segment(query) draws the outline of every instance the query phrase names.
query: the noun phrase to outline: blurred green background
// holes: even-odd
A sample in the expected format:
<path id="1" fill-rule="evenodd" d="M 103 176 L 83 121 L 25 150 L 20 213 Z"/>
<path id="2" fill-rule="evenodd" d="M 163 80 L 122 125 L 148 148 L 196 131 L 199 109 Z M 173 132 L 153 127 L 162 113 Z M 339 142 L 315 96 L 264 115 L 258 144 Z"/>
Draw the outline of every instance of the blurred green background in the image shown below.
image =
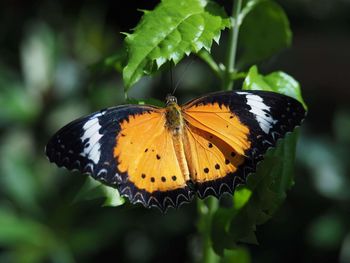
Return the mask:
<path id="1" fill-rule="evenodd" d="M 121 76 L 114 70 L 98 66 L 105 57 L 112 55 L 122 46 L 123 32 L 127 32 L 136 25 L 142 13 L 136 9 L 152 9 L 158 1 L 129 1 L 121 3 L 116 1 L 95 1 L 3 0 L 0 5 L 0 253 L 0 262 L 97 262 L 111 257 L 114 262 L 193 262 L 200 258 L 200 238 L 196 232 L 197 215 L 195 202 L 163 215 L 157 210 L 148 210 L 138 206 L 102 207 L 102 199 L 78 200 L 77 196 L 87 178 L 77 173 L 72 174 L 49 163 L 44 154 L 45 143 L 56 130 L 73 119 L 99 109 L 123 103 L 124 97 Z M 248 245 L 253 262 L 350 262 L 350 83 L 349 79 L 350 61 L 350 0 L 279 0 L 289 17 L 294 37 L 292 47 L 258 65 L 261 71 L 267 73 L 274 70 L 283 70 L 301 82 L 305 100 L 309 107 L 309 114 L 303 126 L 297 154 L 295 185 L 277 214 L 265 225 L 258 227 L 257 234 L 260 245 Z M 177 66 L 174 71 L 175 82 L 181 78 L 181 83 L 176 93 L 181 102 L 219 88 L 214 75 L 200 60 L 194 58 Z M 169 72 L 150 78 L 144 78 L 129 93 L 130 97 L 163 99 L 171 88 Z M 218 1 L 229 6 L 229 1 Z M 213 50 L 220 56 L 220 49 Z"/>

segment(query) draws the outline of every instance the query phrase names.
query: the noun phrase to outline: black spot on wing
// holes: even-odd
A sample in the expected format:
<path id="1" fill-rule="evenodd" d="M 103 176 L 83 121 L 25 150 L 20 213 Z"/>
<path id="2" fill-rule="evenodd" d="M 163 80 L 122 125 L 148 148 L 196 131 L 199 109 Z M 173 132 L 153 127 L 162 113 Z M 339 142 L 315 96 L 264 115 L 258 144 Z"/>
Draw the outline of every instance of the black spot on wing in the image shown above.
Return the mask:
<path id="1" fill-rule="evenodd" d="M 219 198 L 225 193 L 233 193 L 237 186 L 241 184 L 245 184 L 248 176 L 250 173 L 254 173 L 256 168 L 253 161 L 254 160 L 246 159 L 245 163 L 239 167 L 237 171 L 233 173 L 229 173 L 224 177 L 222 178 L 200 183 L 196 182 L 194 186 L 199 197 L 199 198 L 203 199 L 208 196 L 212 195 Z"/>
<path id="2" fill-rule="evenodd" d="M 56 163 L 59 167 L 63 166 L 70 170 L 76 169 L 83 173 L 91 174 L 95 178 L 109 185 L 115 185 L 119 179 L 116 160 L 113 156 L 113 152 L 116 142 L 116 137 L 120 130 L 120 122 L 132 115 L 152 110 L 151 107 L 132 105 L 124 105 L 99 111 L 71 122 L 58 131 L 50 140 L 47 145 L 45 151 L 50 161 Z M 99 129 L 94 132 L 98 134 L 99 140 L 93 145 L 89 145 L 94 141 L 87 139 L 82 140 L 82 137 L 88 127 L 83 128 L 86 123 L 95 119 L 97 120 L 90 123 L 96 124 Z M 84 153 L 87 147 L 99 147 L 99 155 L 98 162 L 94 161 L 91 155 Z"/>
<path id="3" fill-rule="evenodd" d="M 118 183 L 118 188 L 122 196 L 127 197 L 132 204 L 140 203 L 144 206 L 149 208 L 151 207 L 155 207 L 159 208 L 162 212 L 166 212 L 169 207 L 177 208 L 183 204 L 191 201 L 194 195 L 194 193 L 191 188 L 187 186 L 173 190 L 165 191 L 157 191 L 150 193 L 142 189 L 137 188 L 133 183 L 126 179 L 128 174 L 122 174 L 121 178 L 126 178 Z M 166 178 L 161 176 L 161 182 L 165 182 Z M 176 176 L 172 176 L 172 180 L 176 181 Z M 153 176 L 149 179 L 154 182 L 155 180 Z"/>

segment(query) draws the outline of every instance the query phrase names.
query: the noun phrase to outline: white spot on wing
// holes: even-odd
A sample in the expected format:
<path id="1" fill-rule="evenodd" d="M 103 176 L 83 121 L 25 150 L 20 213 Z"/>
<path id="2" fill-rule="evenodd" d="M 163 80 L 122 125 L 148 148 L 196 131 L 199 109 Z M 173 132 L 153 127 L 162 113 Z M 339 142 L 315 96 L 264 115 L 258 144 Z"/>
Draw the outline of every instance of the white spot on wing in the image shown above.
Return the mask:
<path id="1" fill-rule="evenodd" d="M 103 135 L 99 133 L 99 128 L 100 130 L 101 126 L 98 121 L 98 117 L 102 115 L 101 113 L 98 113 L 96 114 L 90 118 L 90 120 L 85 123 L 83 127 L 84 133 L 80 139 L 83 143 L 86 139 L 87 141 L 88 147 L 84 148 L 83 153 L 82 151 L 81 155 L 90 159 L 96 164 L 99 162 L 101 153 L 100 152 L 100 145 L 99 141 Z"/>
<path id="2" fill-rule="evenodd" d="M 273 125 L 278 121 L 274 120 L 269 114 L 268 116 L 265 114 L 270 112 L 270 107 L 266 105 L 263 101 L 263 98 L 257 95 L 251 94 L 243 94 L 245 95 L 247 100 L 247 104 L 251 107 L 250 112 L 254 114 L 258 122 L 261 129 L 267 134 L 268 134 Z"/>

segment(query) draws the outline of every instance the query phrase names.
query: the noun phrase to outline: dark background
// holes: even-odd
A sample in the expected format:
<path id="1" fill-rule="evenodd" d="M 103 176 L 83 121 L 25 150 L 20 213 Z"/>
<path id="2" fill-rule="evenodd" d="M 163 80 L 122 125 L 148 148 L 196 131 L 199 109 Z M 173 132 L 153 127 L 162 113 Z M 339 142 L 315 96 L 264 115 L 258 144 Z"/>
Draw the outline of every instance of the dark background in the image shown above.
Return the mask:
<path id="1" fill-rule="evenodd" d="M 0 262 L 96 262 L 110 257 L 117 262 L 193 262 L 200 256 L 200 239 L 196 231 L 197 214 L 195 201 L 163 216 L 156 210 L 149 210 L 127 204 L 118 208 L 101 207 L 101 199 L 76 201 L 76 197 L 86 177 L 57 168 L 46 160 L 43 149 L 51 134 L 64 124 L 87 113 L 123 102 L 123 86 L 120 75 L 116 71 L 96 69 L 94 65 L 121 48 L 123 36 L 119 32 L 130 32 L 143 14 L 136 9 L 152 9 L 158 1 L 37 1 L 3 0 L 0 5 L 0 253 Z M 260 71 L 264 73 L 282 69 L 300 82 L 310 112 L 303 126 L 298 151 L 295 185 L 288 194 L 286 201 L 272 220 L 257 229 L 257 235 L 260 245 L 248 245 L 253 262 L 350 262 L 350 83 L 350 0 L 289 0 L 280 2 L 289 17 L 293 36 L 292 47 L 259 64 Z M 181 102 L 201 94 L 218 89 L 217 79 L 199 59 L 193 58 L 189 67 L 187 61 L 174 68 L 175 81 L 182 79 L 176 94 Z M 129 96 L 139 98 L 153 97 L 161 100 L 172 89 L 168 72 L 150 78 L 145 78 L 130 91 Z M 228 13 L 231 7 L 228 1 L 218 1 L 224 4 Z"/>

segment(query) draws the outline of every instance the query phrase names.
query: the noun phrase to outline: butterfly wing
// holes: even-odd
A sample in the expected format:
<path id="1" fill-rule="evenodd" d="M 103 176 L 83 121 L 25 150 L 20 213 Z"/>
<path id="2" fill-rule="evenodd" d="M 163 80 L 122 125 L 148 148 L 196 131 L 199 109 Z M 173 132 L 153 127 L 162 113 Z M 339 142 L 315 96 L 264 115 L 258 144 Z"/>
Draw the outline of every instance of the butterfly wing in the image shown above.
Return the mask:
<path id="1" fill-rule="evenodd" d="M 248 174 L 255 171 L 256 165 L 268 148 L 275 145 L 276 140 L 299 124 L 304 117 L 305 111 L 300 103 L 289 97 L 269 92 L 252 91 L 248 92 L 231 92 L 211 94 L 188 103 L 182 109 L 185 124 L 183 144 L 185 148 L 185 155 L 188 167 L 184 168 L 183 158 L 178 156 L 179 149 L 166 125 L 166 110 L 148 106 L 125 105 L 100 111 L 72 122 L 56 133 L 49 142 L 46 148 L 46 153 L 50 160 L 71 170 L 76 169 L 84 173 L 89 173 L 95 178 L 107 184 L 118 188 L 122 195 L 128 197 L 132 203 L 141 202 L 145 207 L 156 206 L 165 211 L 170 206 L 176 207 L 192 198 L 194 188 L 201 199 L 210 194 L 218 196 L 225 192 L 232 192 L 237 183 L 244 183 Z M 190 189 L 188 185 L 188 173 L 195 185 Z"/>
<path id="2" fill-rule="evenodd" d="M 136 114 L 140 114 L 153 111 L 154 108 L 129 105 L 125 105 L 99 111 L 84 117 L 78 119 L 65 126 L 61 129 L 51 138 L 46 147 L 45 151 L 50 161 L 56 163 L 59 167 L 63 166 L 70 170 L 77 170 L 83 173 L 91 174 L 94 178 L 102 181 L 110 185 L 117 185 L 117 164 L 113 157 L 113 152 L 116 141 L 116 136 L 121 132 L 120 122 L 128 119 L 130 115 Z"/>
<path id="3" fill-rule="evenodd" d="M 255 171 L 257 163 L 261 160 L 267 149 L 275 145 L 277 140 L 300 124 L 305 115 L 305 110 L 299 102 L 290 97 L 271 92 L 261 91 L 239 91 L 235 92 L 224 92 L 216 93 L 194 100 L 183 106 L 184 118 L 186 123 L 185 136 L 187 141 L 186 156 L 188 156 L 190 171 L 192 179 L 196 184 L 197 193 L 202 198 L 210 194 L 218 196 L 225 192 L 232 192 L 238 183 L 244 183 L 248 174 Z"/>
<path id="4" fill-rule="evenodd" d="M 117 143 L 114 149 L 114 155 L 118 162 L 118 170 L 120 173 L 121 181 L 120 192 L 129 197 L 132 203 L 140 202 L 147 207 L 155 206 L 164 211 L 170 206 L 177 207 L 183 202 L 187 202 L 192 198 L 193 193 L 187 185 L 183 170 L 182 170 L 175 151 L 175 146 L 170 132 L 166 127 L 165 109 L 161 109 L 159 113 L 153 113 L 146 115 L 139 115 L 121 123 L 121 132 L 117 139 Z"/>
<path id="5" fill-rule="evenodd" d="M 122 195 L 128 197 L 133 204 L 139 202 L 146 206 L 157 206 L 164 210 L 169 206 L 176 206 L 183 201 L 188 201 L 192 194 L 187 186 L 176 157 L 170 136 L 165 127 L 164 109 L 149 106 L 125 105 L 100 111 L 72 122 L 61 129 L 51 138 L 46 148 L 46 153 L 50 161 L 72 170 L 76 169 L 83 173 L 91 174 L 94 178 L 108 185 L 117 187 Z"/>

